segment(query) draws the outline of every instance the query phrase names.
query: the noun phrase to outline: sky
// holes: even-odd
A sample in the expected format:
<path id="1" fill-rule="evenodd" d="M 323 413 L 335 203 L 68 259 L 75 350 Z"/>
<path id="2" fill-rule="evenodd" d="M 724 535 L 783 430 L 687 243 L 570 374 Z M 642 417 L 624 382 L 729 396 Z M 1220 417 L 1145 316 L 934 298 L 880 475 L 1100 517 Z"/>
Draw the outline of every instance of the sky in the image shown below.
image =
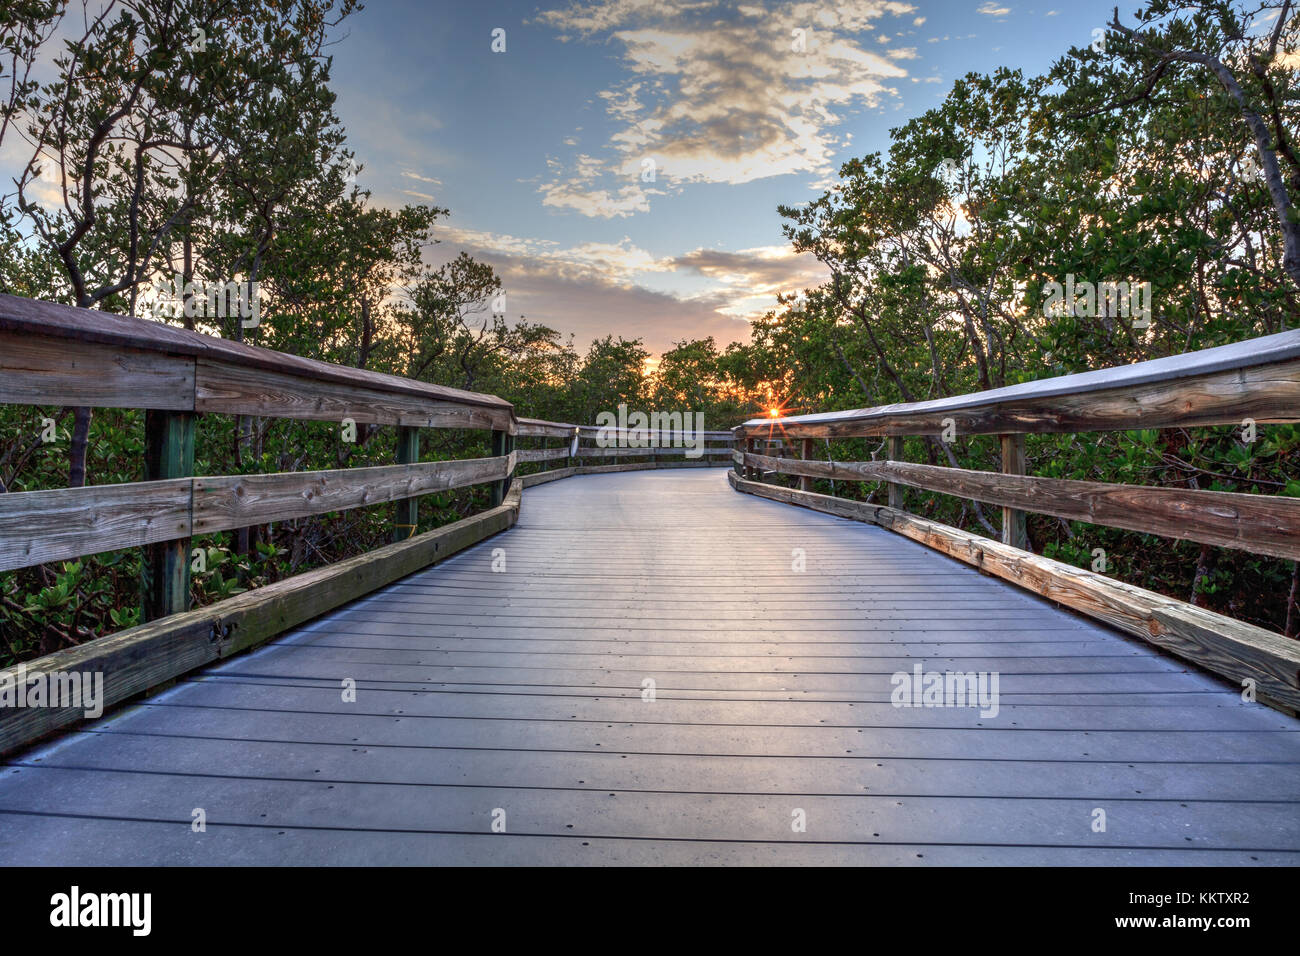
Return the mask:
<path id="1" fill-rule="evenodd" d="M 846 159 L 888 148 L 888 130 L 940 103 L 957 77 L 1007 66 L 1040 73 L 1073 45 L 1085 46 L 1110 17 L 1113 3 L 1094 0 L 848 0 L 836 4 L 766 0 L 559 0 L 555 3 L 430 0 L 372 0 L 345 21 L 331 50 L 336 107 L 361 168 L 357 180 L 376 204 L 431 203 L 451 210 L 436 227 L 429 262 L 444 262 L 463 250 L 493 265 L 505 283 L 507 312 L 573 335 L 579 351 L 606 334 L 640 339 L 655 354 L 681 340 L 712 335 L 719 345 L 748 339 L 748 320 L 776 306 L 776 293 L 815 286 L 826 278 L 820 263 L 792 252 L 782 235 L 777 205 L 810 201 L 825 191 Z"/>

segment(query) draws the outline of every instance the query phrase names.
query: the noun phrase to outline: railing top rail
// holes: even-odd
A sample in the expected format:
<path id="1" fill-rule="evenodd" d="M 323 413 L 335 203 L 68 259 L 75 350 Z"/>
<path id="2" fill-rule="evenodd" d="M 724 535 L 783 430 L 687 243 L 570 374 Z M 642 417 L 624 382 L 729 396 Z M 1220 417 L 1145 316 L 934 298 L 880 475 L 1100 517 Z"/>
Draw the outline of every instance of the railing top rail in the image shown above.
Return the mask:
<path id="1" fill-rule="evenodd" d="M 549 428 L 559 428 L 572 430 L 578 426 L 568 423 L 540 419 L 517 417 L 516 422 L 521 425 L 525 425 Z"/>
<path id="2" fill-rule="evenodd" d="M 1300 328 L 1222 346 L 1115 367 L 1032 381 L 1005 387 L 946 398 L 824 413 L 771 418 L 753 418 L 736 427 L 744 429 L 778 425 L 821 425 L 846 426 L 928 418 L 945 413 L 1085 395 L 1090 393 L 1178 382 L 1224 372 L 1241 371 L 1300 359 Z"/>
<path id="3" fill-rule="evenodd" d="M 513 410 L 512 404 L 498 397 L 310 359 L 171 326 L 149 320 L 0 293 L 0 330 L 35 336 L 73 340 L 138 351 L 183 356 L 292 375 L 323 382 L 330 382 L 386 392 L 420 396 L 443 402 Z"/>

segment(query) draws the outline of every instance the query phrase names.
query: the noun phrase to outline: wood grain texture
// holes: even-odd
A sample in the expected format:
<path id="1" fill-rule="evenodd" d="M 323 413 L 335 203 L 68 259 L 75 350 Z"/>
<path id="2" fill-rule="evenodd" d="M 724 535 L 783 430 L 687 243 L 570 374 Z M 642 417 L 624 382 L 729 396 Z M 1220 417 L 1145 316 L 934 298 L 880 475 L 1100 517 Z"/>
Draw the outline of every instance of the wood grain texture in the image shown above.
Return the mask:
<path id="1" fill-rule="evenodd" d="M 464 403 L 400 391 L 385 391 L 358 384 L 318 380 L 286 373 L 201 359 L 197 360 L 195 408 L 199 412 L 335 421 L 350 419 L 357 423 L 469 429 L 507 429 L 511 424 L 511 413 L 508 407 Z"/>
<path id="2" fill-rule="evenodd" d="M 190 538 L 181 537 L 146 546 L 141 565 L 140 586 L 142 623 L 189 610 L 191 598 Z M 190 478 L 194 473 L 195 441 L 195 413 L 148 410 L 145 414 L 144 472 L 146 481 L 162 481 Z"/>
<path id="3" fill-rule="evenodd" d="M 0 680 L 14 681 L 20 673 L 29 680 L 45 673 L 103 673 L 105 705 L 111 706 L 216 659 L 240 653 L 280 633 L 420 569 L 429 566 L 513 525 L 519 516 L 521 486 L 517 481 L 501 506 L 374 551 L 247 592 L 197 610 L 171 616 L 26 663 L 23 667 L 0 670 Z M 82 720 L 82 710 L 58 707 L 0 708 L 0 754 L 7 754 L 51 732 Z"/>
<path id="4" fill-rule="evenodd" d="M 1065 394 L 1072 376 L 1030 383 L 1045 386 L 1038 395 L 1007 389 L 921 403 L 899 404 L 849 412 L 794 417 L 774 422 L 758 419 L 743 425 L 746 434 L 764 436 L 777 427 L 790 437 L 832 438 L 940 434 L 950 419 L 959 435 L 1010 433 L 1063 433 L 1240 424 L 1247 417 L 1260 423 L 1300 421 L 1300 359 L 1292 358 L 1277 363 L 1210 372 L 1193 376 Z"/>
<path id="5" fill-rule="evenodd" d="M 516 436 L 521 437 L 536 437 L 569 439 L 574 435 L 575 425 L 519 417 L 516 421 Z"/>
<path id="6" fill-rule="evenodd" d="M 888 503 L 891 508 L 902 510 L 905 503 L 903 486 L 896 482 L 889 482 L 887 494 Z M 901 463 L 904 458 L 904 442 L 902 436 L 892 436 L 888 441 L 890 459 Z M 801 488 L 801 490 L 810 491 L 812 488 Z"/>
<path id="7" fill-rule="evenodd" d="M 578 473 L 578 467 L 566 467 L 536 473 L 524 476 L 520 480 L 523 489 L 572 476 Z"/>
<path id="8" fill-rule="evenodd" d="M 190 536 L 190 478 L 159 481 L 0 494 L 0 571 L 49 562 L 71 560 L 82 556 L 182 538 Z"/>
<path id="9" fill-rule="evenodd" d="M 1020 476 L 927 465 L 885 461 L 840 463 L 812 462 L 747 455 L 747 463 L 774 472 L 847 480 L 887 481 L 1007 507 L 1138 532 L 1232 548 L 1293 560 L 1300 558 L 1300 499 L 1282 496 L 1233 493 Z"/>
<path id="10" fill-rule="evenodd" d="M 254 370 L 286 376 L 288 380 L 338 384 L 350 388 L 375 390 L 381 393 L 415 396 L 427 402 L 482 406 L 510 419 L 513 429 L 513 408 L 509 403 L 497 397 L 314 360 L 207 335 L 142 319 L 0 294 L 0 330 L 34 337 L 94 344 L 112 349 L 127 349 L 207 360 L 211 365 L 223 369 L 223 375 L 234 375 L 234 369 Z M 418 420 L 401 424 L 421 424 Z"/>
<path id="11" fill-rule="evenodd" d="M 1150 642 L 1234 682 L 1253 681 L 1260 699 L 1293 714 L 1300 707 L 1300 643 L 1254 626 L 1092 572 L 1023 551 L 983 537 L 887 507 L 745 481 L 728 472 L 729 482 L 739 491 L 885 527 L 971 565 Z"/>
<path id="12" fill-rule="evenodd" d="M 322 471 L 194 478 L 193 533 L 206 533 L 372 505 L 505 478 L 514 468 L 513 456 Z"/>
<path id="13" fill-rule="evenodd" d="M 1002 473 L 1007 475 L 1022 476 L 1026 473 L 1026 447 L 1024 434 L 1006 435 L 1000 435 L 1000 445 Z M 1002 509 L 1002 534 L 1001 539 L 1003 543 L 1022 550 L 1029 550 L 1025 511 L 1005 506 Z M 891 500 L 890 507 L 899 507 Z M 1036 497 L 1041 496 L 1042 485 L 1039 485 L 1040 493 Z M 1220 528 L 1222 523 L 1216 523 Z"/>
<path id="14" fill-rule="evenodd" d="M 193 410 L 195 385 L 194 358 L 130 349 L 111 349 L 91 343 L 48 338 L 0 329 L 0 404 L 50 405 L 178 410 Z M 40 420 L 32 420 L 31 432 L 40 433 Z"/>
<path id="15" fill-rule="evenodd" d="M 568 448 L 558 448 L 556 449 L 523 449 L 516 452 L 518 462 L 533 462 L 563 459 L 568 457 Z"/>

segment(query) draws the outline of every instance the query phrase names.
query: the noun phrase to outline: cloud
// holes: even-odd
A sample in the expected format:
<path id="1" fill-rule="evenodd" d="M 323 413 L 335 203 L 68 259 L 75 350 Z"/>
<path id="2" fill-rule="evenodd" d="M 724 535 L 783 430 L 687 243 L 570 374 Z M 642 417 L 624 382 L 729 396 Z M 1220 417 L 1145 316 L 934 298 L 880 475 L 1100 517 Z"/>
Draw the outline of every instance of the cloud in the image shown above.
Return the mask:
<path id="1" fill-rule="evenodd" d="M 567 246 L 553 240 L 530 239 L 447 225 L 440 228 L 435 236 L 445 245 L 464 248 L 472 254 L 487 254 L 516 258 L 575 280 L 591 280 L 625 284 L 631 284 L 638 275 L 668 272 L 674 268 L 673 258 L 658 258 L 636 245 L 626 236 L 616 243 L 597 242 L 593 241 Z"/>
<path id="2" fill-rule="evenodd" d="M 436 178 L 426 176 L 407 170 L 402 170 L 401 176 L 437 186 L 443 186 L 442 181 Z"/>
<path id="3" fill-rule="evenodd" d="M 656 355 L 672 347 L 674 342 L 712 335 L 721 345 L 749 339 L 749 323 L 720 311 L 726 304 L 716 292 L 711 296 L 685 297 L 644 287 L 631 279 L 642 270 L 665 271 L 672 269 L 672 259 L 658 261 L 626 240 L 613 245 L 593 243 L 565 248 L 551 241 L 523 239 L 469 230 L 443 230 L 443 242 L 431 250 L 428 257 L 434 265 L 451 259 L 462 249 L 494 268 L 504 283 L 511 322 L 519 317 L 554 328 L 564 336 L 573 335 L 579 351 L 613 331 L 627 338 L 639 338 Z"/>
<path id="4" fill-rule="evenodd" d="M 752 318 L 774 307 L 777 294 L 798 292 L 825 282 L 830 278 L 826 267 L 810 254 L 796 254 L 789 246 L 766 246 L 732 252 L 700 248 L 673 260 L 674 268 L 694 271 L 719 283 L 720 287 L 694 298 L 712 302 L 719 313 L 740 318 Z"/>
<path id="5" fill-rule="evenodd" d="M 551 240 L 532 239 L 445 225 L 438 233 L 441 242 L 429 255 L 434 264 L 451 260 L 461 249 L 492 266 L 502 277 L 512 313 L 577 336 L 580 347 L 610 331 L 610 316 L 617 316 L 619 334 L 642 338 L 652 351 L 661 352 L 682 339 L 713 335 L 722 344 L 749 339 L 748 321 L 775 306 L 775 294 L 816 286 L 828 278 L 825 268 L 809 255 L 797 255 L 787 246 L 769 246 L 735 251 L 701 248 L 678 256 L 656 257 L 626 237 L 615 243 L 589 242 L 567 246 Z M 709 281 L 701 292 L 673 292 L 649 288 L 644 282 L 651 276 L 664 278 L 696 276 Z"/>
<path id="6" fill-rule="evenodd" d="M 624 217 L 647 211 L 654 193 L 678 191 L 687 183 L 741 183 L 791 173 L 827 174 L 840 141 L 835 130 L 851 108 L 875 106 L 894 91 L 890 83 L 908 77 L 897 61 L 906 55 L 888 56 L 866 49 L 867 33 L 885 18 L 915 13 L 914 5 L 894 0 L 848 0 L 833 7 L 811 2 L 733 5 L 722 0 L 581 0 L 566 7 L 539 13 L 538 21 L 557 30 L 562 38 L 604 43 L 618 49 L 624 78 L 598 94 L 612 131 L 602 152 L 552 166 L 550 181 L 540 186 L 544 204 L 602 218 Z M 646 160 L 654 160 L 654 188 L 643 177 Z"/>
<path id="7" fill-rule="evenodd" d="M 998 17 L 1002 17 L 1007 15 L 1011 12 L 1010 8 L 1000 6 L 992 2 L 986 2 L 977 8 L 977 12 L 983 15 Z"/>
<path id="8" fill-rule="evenodd" d="M 571 209 L 591 217 L 607 218 L 626 217 L 649 209 L 647 194 L 637 180 L 607 188 L 597 183 L 603 178 L 600 160 L 581 153 L 568 168 L 554 159 L 548 162 L 555 177 L 538 188 L 543 197 L 543 205 L 564 209 Z"/>

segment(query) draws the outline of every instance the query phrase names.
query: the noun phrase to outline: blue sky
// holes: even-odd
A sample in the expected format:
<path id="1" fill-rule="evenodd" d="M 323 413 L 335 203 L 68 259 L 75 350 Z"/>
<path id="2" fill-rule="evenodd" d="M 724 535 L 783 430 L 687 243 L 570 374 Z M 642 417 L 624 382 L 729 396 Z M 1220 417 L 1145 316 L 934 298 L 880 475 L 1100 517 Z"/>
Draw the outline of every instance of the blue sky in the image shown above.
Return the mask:
<path id="1" fill-rule="evenodd" d="M 748 338 L 746 318 L 775 306 L 775 292 L 817 284 L 824 275 L 816 263 L 793 255 L 784 244 L 776 205 L 810 200 L 821 192 L 843 160 L 887 147 L 888 129 L 938 103 L 961 74 L 1007 66 L 1042 72 L 1072 45 L 1086 45 L 1109 18 L 1113 3 L 997 0 L 851 0 L 843 3 L 683 0 L 563 0 L 555 4 L 375 0 L 346 22 L 346 36 L 333 48 L 338 109 L 363 170 L 358 179 L 379 204 L 431 201 L 450 210 L 430 259 L 438 262 L 463 249 L 492 263 L 506 282 L 509 311 L 575 334 L 579 349 L 604 333 L 640 337 L 657 353 L 681 338 L 714 335 L 721 342 Z M 505 30 L 505 53 L 492 51 L 494 29 Z M 654 182 L 643 181 L 647 160 L 655 163 Z"/>

